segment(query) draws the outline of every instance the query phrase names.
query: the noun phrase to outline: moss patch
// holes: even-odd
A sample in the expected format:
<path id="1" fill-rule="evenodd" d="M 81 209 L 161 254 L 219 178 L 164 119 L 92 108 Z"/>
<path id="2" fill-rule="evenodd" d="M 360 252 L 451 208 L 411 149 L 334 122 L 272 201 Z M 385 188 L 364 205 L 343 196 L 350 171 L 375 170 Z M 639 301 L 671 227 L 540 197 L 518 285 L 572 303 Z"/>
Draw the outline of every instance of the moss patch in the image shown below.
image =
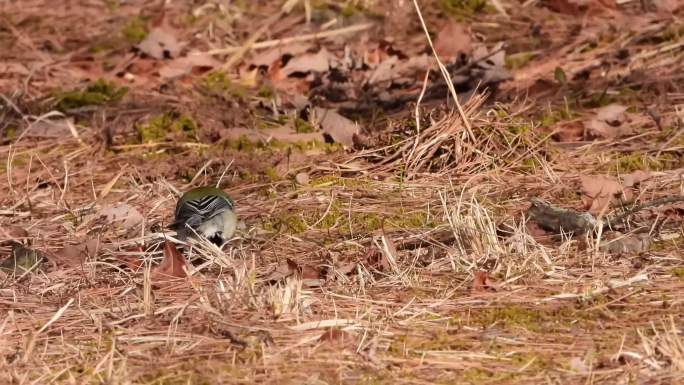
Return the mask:
<path id="1" fill-rule="evenodd" d="M 247 89 L 238 83 L 233 81 L 229 75 L 225 71 L 219 70 L 215 70 L 204 76 L 200 82 L 200 87 L 206 92 L 212 95 L 220 97 L 224 99 L 236 98 L 237 99 L 243 99 L 247 94 Z"/>
<path id="2" fill-rule="evenodd" d="M 127 21 L 125 25 L 122 27 L 121 32 L 127 42 L 134 44 L 140 43 L 147 35 L 148 31 L 146 26 L 146 22 L 140 17 L 134 17 Z"/>
<path id="3" fill-rule="evenodd" d="M 141 144 L 155 142 L 166 139 L 167 135 L 171 133 L 180 133 L 184 134 L 186 138 L 193 138 L 197 130 L 198 126 L 196 122 L 190 117 L 174 113 L 166 113 L 157 115 L 136 126 Z"/>
<path id="4" fill-rule="evenodd" d="M 55 91 L 56 108 L 61 111 L 65 111 L 86 106 L 95 105 L 102 105 L 111 104 L 119 102 L 128 91 L 128 87 L 119 87 L 114 83 L 100 78 L 83 89 L 64 92 Z"/>
<path id="5" fill-rule="evenodd" d="M 487 0 L 440 0 L 439 5 L 441 9 L 452 16 L 461 17 L 471 16 L 476 13 L 491 13 L 497 11 L 494 7 L 490 5 Z"/>

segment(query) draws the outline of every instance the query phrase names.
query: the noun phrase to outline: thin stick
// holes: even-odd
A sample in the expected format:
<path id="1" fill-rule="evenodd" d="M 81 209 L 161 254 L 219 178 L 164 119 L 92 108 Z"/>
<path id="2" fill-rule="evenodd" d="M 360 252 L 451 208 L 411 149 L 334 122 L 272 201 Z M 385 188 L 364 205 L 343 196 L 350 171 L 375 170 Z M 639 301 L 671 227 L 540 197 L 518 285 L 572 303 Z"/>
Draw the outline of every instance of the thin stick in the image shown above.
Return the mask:
<path id="1" fill-rule="evenodd" d="M 257 49 L 268 48 L 298 42 L 321 39 L 338 35 L 352 33 L 366 30 L 372 27 L 373 23 L 365 23 L 323 32 L 319 32 L 292 37 L 258 42 L 251 45 L 250 49 Z M 240 47 L 229 47 L 211 50 L 199 54 L 219 55 L 226 54 L 230 54 L 241 50 L 244 46 Z"/>
<path id="2" fill-rule="evenodd" d="M 456 104 L 457 108 L 471 138 L 474 138 L 472 131 L 471 125 L 458 99 L 458 96 L 448 71 L 440 59 L 434 47 L 419 6 L 417 0 L 413 0 L 415 7 L 428 42 L 442 74 L 446 82 L 448 88 Z"/>

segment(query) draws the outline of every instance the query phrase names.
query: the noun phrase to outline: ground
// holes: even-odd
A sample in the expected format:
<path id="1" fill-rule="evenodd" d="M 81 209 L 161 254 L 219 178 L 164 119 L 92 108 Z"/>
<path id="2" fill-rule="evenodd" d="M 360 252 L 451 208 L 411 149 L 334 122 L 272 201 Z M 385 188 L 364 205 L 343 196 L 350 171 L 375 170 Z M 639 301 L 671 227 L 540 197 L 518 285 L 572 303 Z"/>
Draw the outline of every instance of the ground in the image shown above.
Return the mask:
<path id="1" fill-rule="evenodd" d="M 677 1 L 548 0 L 320 1 L 227 1 L 11 0 L 0 3 L 0 288 L 0 384 L 213 384 L 220 383 L 339 384 L 672 384 L 684 382 L 684 260 L 681 253 L 684 102 L 684 6 Z M 202 239 L 181 244 L 169 228 L 179 193 L 201 185 L 218 185 L 234 198 L 241 223 L 235 238 L 220 248 Z"/>

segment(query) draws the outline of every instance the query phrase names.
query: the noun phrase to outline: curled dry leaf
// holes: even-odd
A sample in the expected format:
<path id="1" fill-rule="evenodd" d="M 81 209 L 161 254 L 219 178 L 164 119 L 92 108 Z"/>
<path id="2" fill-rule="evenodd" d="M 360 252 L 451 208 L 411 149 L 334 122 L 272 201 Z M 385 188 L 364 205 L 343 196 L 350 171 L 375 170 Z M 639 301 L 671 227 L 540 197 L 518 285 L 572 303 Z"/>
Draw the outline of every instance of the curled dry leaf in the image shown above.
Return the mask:
<path id="1" fill-rule="evenodd" d="M 136 46 L 140 51 L 158 60 L 177 57 L 181 48 L 173 31 L 169 27 L 160 26 L 151 30 L 143 40 Z"/>
<path id="2" fill-rule="evenodd" d="M 113 205 L 108 205 L 103 207 L 98 214 L 100 217 L 104 217 L 110 223 L 115 223 L 126 229 L 130 229 L 139 225 L 143 220 L 142 214 L 135 208 L 124 202 L 123 204 Z"/>
<path id="3" fill-rule="evenodd" d="M 468 54 L 472 53 L 472 41 L 469 33 L 465 26 L 459 23 L 450 20 L 438 33 L 433 45 L 437 54 L 442 61 L 450 62 L 454 60 L 459 53 Z"/>
<path id="4" fill-rule="evenodd" d="M 354 345 L 355 339 L 350 333 L 338 328 L 328 328 L 319 338 L 319 342 L 330 344 L 336 347 L 342 347 Z"/>
<path id="5" fill-rule="evenodd" d="M 615 178 L 607 176 L 580 176 L 582 195 L 585 206 L 591 214 L 601 214 L 606 212 L 614 199 L 623 194 L 623 186 Z"/>
<path id="6" fill-rule="evenodd" d="M 169 241 L 165 241 L 163 250 L 164 258 L 161 263 L 152 270 L 152 276 L 154 281 L 163 281 L 175 278 L 184 278 L 188 276 L 185 269 L 186 263 L 185 259 L 173 243 Z"/>
<path id="7" fill-rule="evenodd" d="M 292 275 L 296 270 L 296 263 L 292 263 L 290 259 L 280 262 L 273 271 L 267 275 L 264 279 L 269 282 L 276 282 L 281 280 Z"/>
<path id="8" fill-rule="evenodd" d="M 645 252 L 649 250 L 652 240 L 650 234 L 646 233 L 632 234 L 628 234 L 624 235 L 618 232 L 607 234 L 605 239 L 599 245 L 599 250 L 614 254 L 632 254 Z"/>
<path id="9" fill-rule="evenodd" d="M 305 172 L 300 172 L 295 175 L 295 180 L 298 184 L 303 185 L 308 185 L 310 180 L 309 174 Z"/>
<path id="10" fill-rule="evenodd" d="M 330 69 L 330 63 L 334 56 L 324 48 L 315 53 L 309 54 L 304 54 L 293 58 L 287 62 L 287 64 L 280 69 L 280 73 L 284 78 L 296 73 L 325 72 Z"/>
<path id="11" fill-rule="evenodd" d="M 159 75 L 163 78 L 175 78 L 191 74 L 196 70 L 203 72 L 213 69 L 219 66 L 221 63 L 210 55 L 203 52 L 191 52 L 186 56 L 172 60 L 159 69 Z"/>
<path id="12" fill-rule="evenodd" d="M 30 125 L 25 136 L 32 138 L 62 138 L 71 135 L 71 128 L 74 124 L 72 118 L 61 118 L 63 119 L 47 120 L 39 120 Z"/>
<path id="13" fill-rule="evenodd" d="M 629 117 L 627 111 L 627 107 L 616 104 L 611 104 L 597 109 L 595 117 L 585 122 L 585 126 L 589 132 L 596 136 L 607 139 L 614 139 L 632 134 L 633 128 L 629 123 Z"/>
<path id="14" fill-rule="evenodd" d="M 649 171 L 637 170 L 629 174 L 623 175 L 623 186 L 626 188 L 634 187 L 649 179 L 653 177 L 653 173 Z"/>
<path id="15" fill-rule="evenodd" d="M 567 142 L 573 142 L 580 141 L 584 138 L 584 134 L 585 128 L 583 123 L 579 121 L 563 121 L 559 122 L 552 127 L 554 133 L 553 137 L 556 141 L 564 143 Z"/>
<path id="16" fill-rule="evenodd" d="M 495 290 L 494 284 L 492 280 L 489 276 L 487 272 L 481 271 L 475 272 L 471 288 L 472 292 L 496 291 Z"/>
<path id="17" fill-rule="evenodd" d="M 103 243 L 97 238 L 89 238 L 78 244 L 74 245 L 66 245 L 62 248 L 51 254 L 50 259 L 59 265 L 67 267 L 74 267 L 81 266 L 87 259 L 96 257 L 104 247 Z"/>
<path id="18" fill-rule="evenodd" d="M 8 225 L 4 226 L 0 226 L 0 245 L 6 244 L 8 242 L 20 242 L 28 238 L 29 236 L 28 232 L 23 228 L 19 226 L 13 225 Z"/>
<path id="19" fill-rule="evenodd" d="M 334 110 L 317 107 L 314 109 L 315 115 L 315 119 L 320 126 L 323 132 L 329 136 L 335 142 L 341 144 L 347 148 L 351 148 L 354 144 L 353 137 L 359 130 L 357 124 L 349 119 L 341 115 Z"/>

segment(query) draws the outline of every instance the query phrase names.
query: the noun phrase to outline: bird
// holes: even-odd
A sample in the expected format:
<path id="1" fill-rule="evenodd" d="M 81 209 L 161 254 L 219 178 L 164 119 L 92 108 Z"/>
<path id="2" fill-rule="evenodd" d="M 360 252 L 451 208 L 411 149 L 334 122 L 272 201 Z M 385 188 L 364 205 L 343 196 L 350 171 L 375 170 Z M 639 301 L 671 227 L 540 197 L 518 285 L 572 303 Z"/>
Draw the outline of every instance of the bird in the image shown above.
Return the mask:
<path id="1" fill-rule="evenodd" d="M 175 222 L 169 227 L 177 232 L 178 240 L 184 241 L 190 236 L 196 234 L 204 237 L 213 243 L 220 246 L 234 235 L 237 225 L 237 216 L 234 211 L 235 205 L 232 199 L 221 189 L 210 186 L 193 188 L 184 193 L 178 201 L 175 210 Z"/>

